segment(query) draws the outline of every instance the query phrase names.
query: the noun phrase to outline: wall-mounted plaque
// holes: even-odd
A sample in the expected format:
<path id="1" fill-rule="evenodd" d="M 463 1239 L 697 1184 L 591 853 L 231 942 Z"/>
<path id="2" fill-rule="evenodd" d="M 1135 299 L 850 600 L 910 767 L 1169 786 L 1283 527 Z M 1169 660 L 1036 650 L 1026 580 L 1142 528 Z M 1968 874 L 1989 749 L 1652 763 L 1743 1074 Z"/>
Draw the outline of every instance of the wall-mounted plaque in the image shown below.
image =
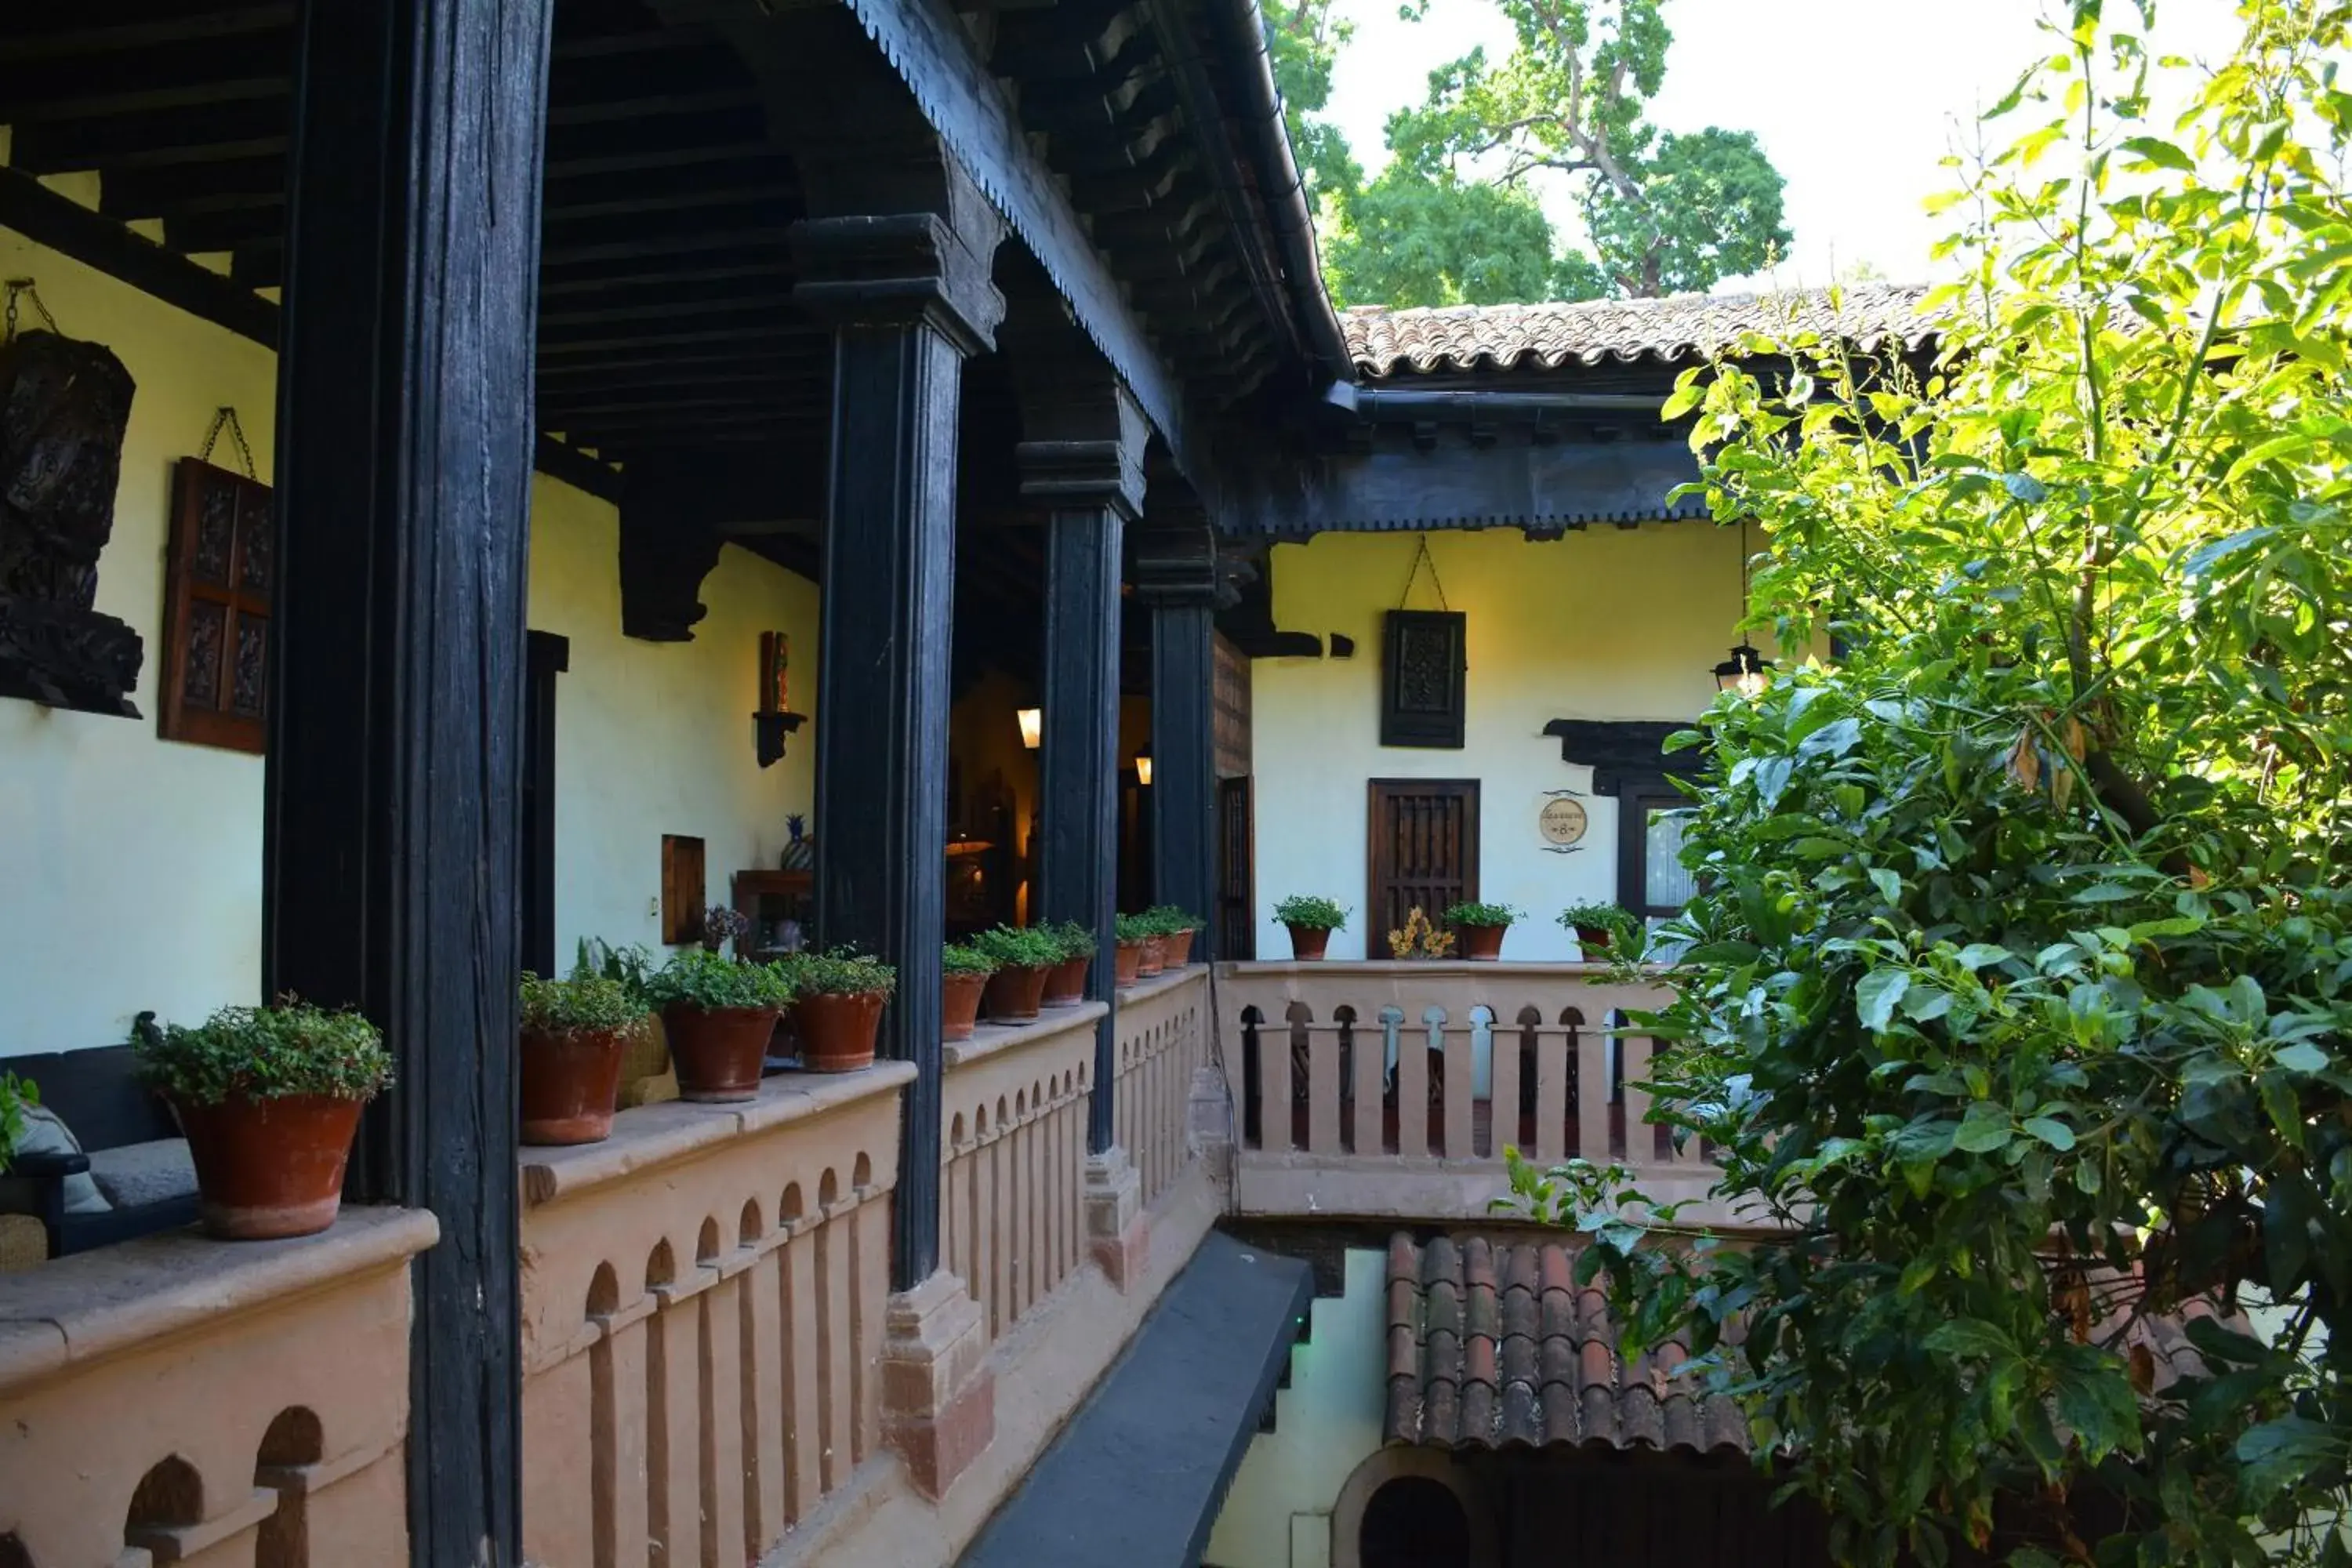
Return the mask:
<path id="1" fill-rule="evenodd" d="M 1589 825 L 1587 809 L 1576 799 L 1561 796 L 1548 800 L 1539 812 L 1538 826 L 1540 835 L 1548 846 L 1562 848 L 1576 845 L 1585 837 Z"/>

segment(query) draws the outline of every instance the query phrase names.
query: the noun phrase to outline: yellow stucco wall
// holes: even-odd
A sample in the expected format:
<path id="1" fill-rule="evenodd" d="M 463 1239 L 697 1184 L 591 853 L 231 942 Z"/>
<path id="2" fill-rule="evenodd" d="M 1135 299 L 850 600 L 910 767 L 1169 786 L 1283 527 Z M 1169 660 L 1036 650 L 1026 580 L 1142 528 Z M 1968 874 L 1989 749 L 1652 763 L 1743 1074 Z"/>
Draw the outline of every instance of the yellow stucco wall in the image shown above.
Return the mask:
<path id="1" fill-rule="evenodd" d="M 1559 742 L 1541 732 L 1552 719 L 1683 720 L 1696 716 L 1716 695 L 1711 669 L 1733 641 L 1740 607 L 1740 545 L 1737 533 L 1689 521 L 1572 533 L 1560 541 L 1530 542 L 1517 531 L 1432 532 L 1427 541 L 1448 607 L 1466 613 L 1466 725 L 1463 750 L 1386 748 L 1378 744 L 1383 614 L 1399 606 L 1418 548 L 1414 535 L 1329 534 L 1273 552 L 1275 620 L 1282 629 L 1354 638 L 1352 658 L 1261 658 L 1253 663 L 1255 852 L 1261 955 L 1287 955 L 1288 938 L 1269 914 L 1275 901 L 1292 892 L 1328 895 L 1356 912 L 1330 946 L 1332 958 L 1359 958 L 1381 934 L 1366 931 L 1368 781 L 1381 778 L 1475 779 L 1481 784 L 1480 897 L 1526 912 L 1507 941 L 1506 958 L 1573 958 L 1574 940 L 1553 919 L 1568 902 L 1616 897 L 1616 801 L 1590 795 L 1590 769 L 1563 764 Z M 1577 853 L 1549 853 L 1536 827 L 1548 790 L 1582 790 L 1591 828 Z M 1425 564 L 1404 608 L 1441 607 Z"/>
<path id="2" fill-rule="evenodd" d="M 252 755 L 157 740 L 155 726 L 170 468 L 199 447 L 216 406 L 235 405 L 265 481 L 271 479 L 275 359 L 264 349 L 0 228 L 0 277 L 32 277 L 66 332 L 108 343 L 136 381 L 111 539 L 100 562 L 98 608 L 129 622 L 146 640 L 134 721 L 50 710 L 23 700 L 0 701 L 0 1058 L 121 1042 L 139 1009 L 192 1020 L 224 1004 L 256 1001 L 259 981 L 262 760 Z M 709 612 L 691 643 L 656 646 L 620 636 L 616 511 L 607 504 L 541 476 L 534 481 L 530 626 L 571 637 L 571 671 L 558 678 L 558 953 L 565 961 L 578 935 L 653 942 L 663 833 L 704 836 L 711 901 L 722 900 L 735 868 L 777 864 L 788 813 L 808 811 L 813 798 L 818 597 L 814 584 L 731 545 L 701 590 Z M 760 630 L 792 637 L 792 705 L 813 717 L 772 769 L 758 768 L 751 742 Z"/>

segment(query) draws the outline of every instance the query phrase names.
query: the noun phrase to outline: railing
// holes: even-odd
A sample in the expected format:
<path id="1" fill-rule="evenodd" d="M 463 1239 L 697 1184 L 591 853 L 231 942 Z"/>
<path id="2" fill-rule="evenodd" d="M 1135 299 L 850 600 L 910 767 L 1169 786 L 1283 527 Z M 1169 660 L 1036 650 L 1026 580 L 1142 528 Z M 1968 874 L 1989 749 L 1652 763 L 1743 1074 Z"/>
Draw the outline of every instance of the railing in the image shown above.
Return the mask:
<path id="1" fill-rule="evenodd" d="M 1140 1178 L 1144 1204 L 1155 1203 L 1181 1173 L 1191 1156 L 1187 1142 L 1188 1110 L 1194 1073 L 1210 1061 L 1206 986 L 1184 984 L 1141 992 L 1121 1007 L 1117 1023 L 1117 1077 L 1114 1107 L 1117 1141 L 1127 1152 Z"/>
<path id="2" fill-rule="evenodd" d="M 1575 1157 L 1631 1165 L 1662 1195 L 1695 1196 L 1711 1184 L 1706 1152 L 1647 1122 L 1655 1041 L 1628 1026 L 1628 1015 L 1662 1006 L 1669 994 L 1660 986 L 1613 981 L 1597 965 L 1453 963 L 1237 963 L 1218 971 L 1218 1028 L 1240 1127 L 1238 1206 L 1255 1213 L 1345 1214 L 1433 1219 L 1484 1217 L 1499 1192 L 1507 1147 L 1547 1164 Z"/>
<path id="3" fill-rule="evenodd" d="M 668 1104 L 624 1112 L 606 1143 L 526 1152 L 522 1173 L 524 1554 L 546 1564 L 738 1564 L 755 1559 L 878 1448 L 880 1355 L 891 1240 L 889 1191 L 898 1165 L 900 1090 L 913 1068 L 890 1062 L 845 1078 L 771 1080 L 757 1101 L 739 1107 Z"/>

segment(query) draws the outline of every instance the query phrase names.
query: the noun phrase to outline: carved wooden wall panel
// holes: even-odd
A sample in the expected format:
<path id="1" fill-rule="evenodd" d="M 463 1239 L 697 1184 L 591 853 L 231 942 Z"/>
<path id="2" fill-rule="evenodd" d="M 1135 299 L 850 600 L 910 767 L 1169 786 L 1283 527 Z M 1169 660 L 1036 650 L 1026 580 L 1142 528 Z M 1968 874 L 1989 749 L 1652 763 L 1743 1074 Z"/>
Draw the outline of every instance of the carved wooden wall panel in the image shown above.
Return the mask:
<path id="1" fill-rule="evenodd" d="M 268 637 L 275 583 L 272 495 L 270 488 L 191 457 L 175 465 L 173 510 L 167 555 L 164 646 L 158 721 L 161 737 L 261 754 L 266 751 Z"/>

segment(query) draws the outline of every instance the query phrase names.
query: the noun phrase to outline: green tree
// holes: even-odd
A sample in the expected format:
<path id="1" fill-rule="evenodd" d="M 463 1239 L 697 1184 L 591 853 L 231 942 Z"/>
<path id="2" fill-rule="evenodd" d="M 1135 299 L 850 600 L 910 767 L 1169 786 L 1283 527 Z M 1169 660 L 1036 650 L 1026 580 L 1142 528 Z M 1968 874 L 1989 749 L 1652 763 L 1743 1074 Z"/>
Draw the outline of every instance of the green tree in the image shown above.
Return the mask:
<path id="1" fill-rule="evenodd" d="M 1342 302 L 1444 305 L 1587 297 L 1591 289 L 1561 296 L 1550 223 L 1528 192 L 1457 177 L 1446 169 L 1425 174 L 1399 162 L 1336 206 L 1341 221 L 1324 244 L 1327 284 Z"/>
<path id="2" fill-rule="evenodd" d="M 1465 172 L 1499 163 L 1494 183 L 1517 188 L 1542 170 L 1575 178 L 1590 254 L 1580 274 L 1616 294 L 1644 297 L 1711 288 L 1720 279 L 1759 270 L 1791 243 L 1781 210 L 1783 182 L 1751 133 L 1711 128 L 1690 133 L 1663 132 L 1646 120 L 1648 105 L 1662 85 L 1672 36 L 1664 18 L 1665 0 L 1497 0 L 1517 36 L 1510 56 L 1496 64 L 1479 48 L 1432 72 L 1425 103 L 1391 118 L 1387 141 L 1401 161 L 1417 169 Z"/>
<path id="3" fill-rule="evenodd" d="M 1339 49 L 1352 37 L 1352 25 L 1334 16 L 1334 0 L 1265 0 L 1264 12 L 1274 80 L 1284 103 L 1286 125 L 1311 202 L 1319 205 L 1327 196 L 1344 201 L 1361 184 L 1362 173 L 1341 131 L 1318 118 L 1328 106 Z"/>
<path id="4" fill-rule="evenodd" d="M 1929 369 L 1800 339 L 1778 345 L 1792 369 L 1768 381 L 1731 366 L 1689 376 L 1680 393 L 1717 517 L 1764 524 L 1756 618 L 1798 649 L 1834 634 L 1840 658 L 1711 710 L 1685 854 L 1702 889 L 1672 928 L 1675 1002 L 1657 1017 L 1659 1118 L 1713 1149 L 1724 1195 L 1780 1227 L 1737 1247 L 1693 1234 L 1606 1170 L 1515 1173 L 1527 1201 L 1591 1233 L 1586 1277 L 1605 1275 L 1637 1345 L 1682 1331 L 1716 1367 L 1791 1481 L 1828 1508 L 1840 1560 L 1940 1567 L 1962 1543 L 2026 1566 L 2347 1562 L 2336 1522 L 2352 1499 L 2352 388 L 2345 361 L 2352 314 L 2352 97 L 2337 81 L 2352 19 L 2345 0 L 2245 0 L 2240 52 L 2206 75 L 2156 65 L 2128 23 L 2079 0 L 2075 23 L 1993 114 L 2024 128 L 1968 179 L 1941 352 Z M 2190 103 L 2178 124 L 2150 118 L 2161 75 Z"/>

